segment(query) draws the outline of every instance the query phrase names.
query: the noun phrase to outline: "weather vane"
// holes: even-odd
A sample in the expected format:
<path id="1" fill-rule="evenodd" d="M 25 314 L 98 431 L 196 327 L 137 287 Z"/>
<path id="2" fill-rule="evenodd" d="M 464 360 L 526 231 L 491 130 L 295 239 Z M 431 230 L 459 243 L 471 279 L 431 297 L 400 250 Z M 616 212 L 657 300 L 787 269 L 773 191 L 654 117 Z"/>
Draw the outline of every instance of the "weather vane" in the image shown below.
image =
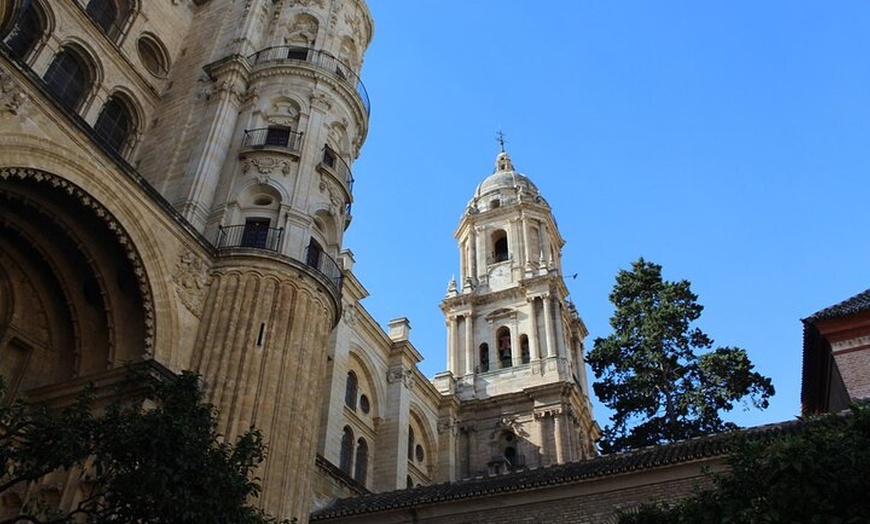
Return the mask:
<path id="1" fill-rule="evenodd" d="M 499 144 L 502 152 L 505 152 L 505 145 L 506 141 L 504 137 L 504 134 L 500 129 L 497 133 L 497 141 Z"/>

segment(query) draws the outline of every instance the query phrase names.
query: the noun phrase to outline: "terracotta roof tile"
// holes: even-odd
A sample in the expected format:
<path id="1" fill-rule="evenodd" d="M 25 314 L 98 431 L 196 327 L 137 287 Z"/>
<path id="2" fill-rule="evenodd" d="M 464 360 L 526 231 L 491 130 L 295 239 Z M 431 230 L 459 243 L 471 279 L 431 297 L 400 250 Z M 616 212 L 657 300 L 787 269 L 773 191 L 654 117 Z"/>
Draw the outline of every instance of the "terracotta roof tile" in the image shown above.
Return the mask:
<path id="1" fill-rule="evenodd" d="M 860 293 L 839 303 L 816 312 L 804 320 L 812 322 L 840 317 L 858 313 L 870 310 L 870 288 Z"/>
<path id="2" fill-rule="evenodd" d="M 434 504 L 452 500 L 478 498 L 509 492 L 575 482 L 718 456 L 727 453 L 736 436 L 745 435 L 751 438 L 770 438 L 796 432 L 800 426 L 799 420 L 757 427 L 740 431 L 711 435 L 665 445 L 653 446 L 627 452 L 600 456 L 592 459 L 555 466 L 528 469 L 510 473 L 469 479 L 453 482 L 337 500 L 331 506 L 312 513 L 310 520 L 317 521 L 346 516 Z"/>

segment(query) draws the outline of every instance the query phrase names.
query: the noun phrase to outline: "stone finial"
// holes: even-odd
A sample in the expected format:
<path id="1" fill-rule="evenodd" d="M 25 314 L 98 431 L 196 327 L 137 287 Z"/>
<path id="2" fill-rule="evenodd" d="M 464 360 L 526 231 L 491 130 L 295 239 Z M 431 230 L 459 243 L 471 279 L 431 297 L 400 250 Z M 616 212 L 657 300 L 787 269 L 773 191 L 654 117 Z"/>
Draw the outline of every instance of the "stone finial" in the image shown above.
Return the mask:
<path id="1" fill-rule="evenodd" d="M 405 317 L 398 317 L 400 318 L 393 319 L 388 322 L 389 330 L 389 338 L 394 342 L 408 341 L 411 327 L 409 319 Z"/>
<path id="2" fill-rule="evenodd" d="M 353 267 L 355 263 L 355 259 L 353 253 L 350 249 L 343 249 L 339 255 L 339 260 L 341 268 L 347 271 L 352 271 Z"/>
<path id="3" fill-rule="evenodd" d="M 457 292 L 457 284 L 456 280 L 454 276 L 456 275 L 452 276 L 450 281 L 448 285 L 447 292 L 448 295 L 455 295 Z"/>

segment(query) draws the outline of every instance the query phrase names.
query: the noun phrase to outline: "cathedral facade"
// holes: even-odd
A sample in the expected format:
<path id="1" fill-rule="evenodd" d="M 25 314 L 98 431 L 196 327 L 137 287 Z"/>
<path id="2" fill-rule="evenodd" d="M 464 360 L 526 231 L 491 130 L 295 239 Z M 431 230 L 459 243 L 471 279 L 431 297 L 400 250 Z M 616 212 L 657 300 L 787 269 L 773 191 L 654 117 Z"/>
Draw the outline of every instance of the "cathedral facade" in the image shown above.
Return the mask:
<path id="1" fill-rule="evenodd" d="M 451 284 L 441 305 L 448 332 L 448 370 L 429 380 L 416 368 L 422 357 L 410 341 L 410 321 L 395 318 L 384 331 L 360 303 L 368 293 L 353 272 L 353 255 L 342 243 L 353 212 L 353 167 L 368 133 L 370 99 L 360 78 L 364 53 L 373 35 L 373 20 L 363 0 L 4 0 L 0 6 L 0 317 L 0 369 L 12 393 L 36 400 L 68 400 L 87 384 L 106 382 L 131 362 L 152 362 L 173 372 L 189 369 L 200 372 L 208 398 L 217 408 L 220 432 L 231 440 L 253 424 L 262 430 L 270 452 L 260 472 L 263 488 L 258 504 L 272 514 L 306 523 L 310 512 L 340 497 L 390 491 L 594 457 L 598 428 L 592 415 L 583 360 L 584 324 L 568 298 L 561 270 L 562 239 L 548 204 L 529 178 L 517 172 L 505 150 L 498 154 L 494 171 L 477 187 L 456 231 L 461 277 Z M 11 514 L 35 492 L 70 508 L 80 497 L 75 477 L 0 500 L 0 514 Z"/>

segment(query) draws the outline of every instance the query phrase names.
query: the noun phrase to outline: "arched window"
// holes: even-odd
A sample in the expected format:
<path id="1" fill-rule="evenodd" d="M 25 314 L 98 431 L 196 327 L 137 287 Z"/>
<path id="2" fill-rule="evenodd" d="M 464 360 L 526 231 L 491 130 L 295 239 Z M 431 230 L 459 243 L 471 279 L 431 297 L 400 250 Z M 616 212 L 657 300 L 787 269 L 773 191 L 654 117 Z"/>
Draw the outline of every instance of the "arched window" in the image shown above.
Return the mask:
<path id="1" fill-rule="evenodd" d="M 413 428 L 409 426 L 408 433 L 407 457 L 407 459 L 413 461 L 415 444 L 415 436 Z"/>
<path id="2" fill-rule="evenodd" d="M 492 234 L 493 252 L 493 256 L 494 262 L 501 262 L 509 259 L 507 233 L 503 230 L 497 230 Z"/>
<path id="3" fill-rule="evenodd" d="M 49 91 L 57 97 L 60 102 L 70 110 L 75 111 L 81 103 L 92 80 L 91 72 L 84 58 L 74 51 L 67 49 L 63 49 L 55 57 L 44 76 L 44 80 Z"/>
<path id="4" fill-rule="evenodd" d="M 90 0 L 86 8 L 86 12 L 93 22 L 101 28 L 107 35 L 115 22 L 118 15 L 117 7 L 113 0 Z"/>
<path id="5" fill-rule="evenodd" d="M 353 472 L 351 469 L 353 456 L 354 438 L 353 430 L 349 426 L 345 426 L 342 438 L 340 456 L 340 463 L 339 465 L 340 469 L 349 475 Z"/>
<path id="6" fill-rule="evenodd" d="M 357 442 L 357 447 L 356 452 L 354 474 L 353 476 L 356 481 L 364 485 L 366 480 L 368 457 L 368 447 L 366 441 L 361 437 Z"/>
<path id="7" fill-rule="evenodd" d="M 517 456 L 516 449 L 511 446 L 507 446 L 504 451 L 504 458 L 507 463 L 509 470 L 514 470 L 517 466 Z"/>
<path id="8" fill-rule="evenodd" d="M 530 362 L 531 358 L 529 342 L 529 339 L 527 335 L 524 334 L 520 336 L 521 355 L 522 363 L 527 364 Z"/>
<path id="9" fill-rule="evenodd" d="M 321 255 L 323 253 L 323 249 L 319 242 L 312 237 L 311 236 L 306 252 L 306 264 L 311 267 L 318 268 L 320 267 Z"/>
<path id="10" fill-rule="evenodd" d="M 120 153 L 130 138 L 134 127 L 132 114 L 127 104 L 121 100 L 120 96 L 112 95 L 103 107 L 98 118 L 94 128 L 97 134 L 111 149 Z"/>
<path id="11" fill-rule="evenodd" d="M 347 375 L 346 381 L 345 402 L 346 406 L 355 411 L 357 406 L 358 386 L 358 380 L 356 375 L 353 371 L 349 371 Z"/>
<path id="12" fill-rule="evenodd" d="M 123 1 L 117 0 L 90 0 L 87 5 L 86 10 L 89 17 L 105 34 L 111 38 L 115 38 L 120 34 L 127 17 L 127 7 Z"/>
<path id="13" fill-rule="evenodd" d="M 25 4 L 25 7 L 18 20 L 5 41 L 10 50 L 12 55 L 20 59 L 24 60 L 32 53 L 40 39 L 47 30 L 47 26 L 46 17 L 39 3 L 34 1 Z"/>
<path id="14" fill-rule="evenodd" d="M 496 333 L 496 338 L 498 346 L 498 355 L 500 368 L 512 367 L 512 359 L 511 336 L 510 329 L 506 327 L 500 327 Z"/>
<path id="15" fill-rule="evenodd" d="M 479 347 L 479 355 L 480 367 L 479 365 L 480 372 L 485 372 L 489 371 L 490 362 L 489 361 L 489 348 L 487 343 L 482 343 Z"/>

